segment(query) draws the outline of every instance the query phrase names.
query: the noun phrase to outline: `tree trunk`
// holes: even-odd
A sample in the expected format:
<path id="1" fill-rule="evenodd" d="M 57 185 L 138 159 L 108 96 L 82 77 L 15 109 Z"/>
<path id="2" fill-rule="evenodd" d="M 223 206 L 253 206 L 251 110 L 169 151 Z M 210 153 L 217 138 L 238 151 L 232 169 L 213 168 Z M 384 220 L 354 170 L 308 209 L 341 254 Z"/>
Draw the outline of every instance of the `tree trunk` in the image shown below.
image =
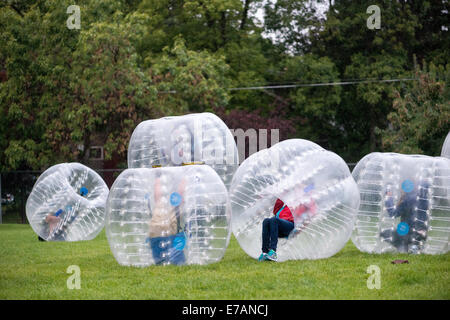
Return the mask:
<path id="1" fill-rule="evenodd" d="M 376 128 L 375 120 L 375 116 L 371 111 L 370 113 L 370 133 L 369 142 L 370 152 L 375 152 L 376 150 L 376 143 L 375 126 Z"/>
<path id="2" fill-rule="evenodd" d="M 240 30 L 244 30 L 245 27 L 247 22 L 248 17 L 248 13 L 251 1 L 252 0 L 245 0 L 244 10 L 243 13 L 240 28 Z"/>
<path id="3" fill-rule="evenodd" d="M 20 9 L 15 6 L 16 5 L 11 4 L 10 7 L 19 14 L 22 18 L 24 17 L 23 13 L 19 10 Z"/>
<path id="4" fill-rule="evenodd" d="M 227 41 L 226 34 L 226 14 L 224 10 L 222 13 L 221 11 L 221 24 L 220 22 L 221 27 L 222 45 L 223 47 L 226 43 L 226 39 Z"/>

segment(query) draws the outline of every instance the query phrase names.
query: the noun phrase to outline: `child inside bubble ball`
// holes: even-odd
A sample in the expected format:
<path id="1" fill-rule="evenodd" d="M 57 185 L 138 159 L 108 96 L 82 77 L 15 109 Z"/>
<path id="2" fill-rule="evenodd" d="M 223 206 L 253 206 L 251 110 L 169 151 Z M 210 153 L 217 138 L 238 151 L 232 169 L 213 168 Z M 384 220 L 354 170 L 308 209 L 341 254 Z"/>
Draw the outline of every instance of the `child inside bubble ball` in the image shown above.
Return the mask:
<path id="1" fill-rule="evenodd" d="M 64 212 L 62 211 L 64 210 L 60 209 L 53 215 L 54 214 L 48 214 L 45 218 L 45 222 L 48 224 L 49 228 L 49 235 L 51 235 L 56 228 L 61 219 L 61 218 L 58 216 Z"/>
<path id="2" fill-rule="evenodd" d="M 149 222 L 149 229 L 148 236 L 146 240 L 150 247 L 154 261 L 156 265 L 167 264 L 181 265 L 185 263 L 184 249 L 186 240 L 185 239 L 184 227 L 182 226 L 180 205 L 182 204 L 186 180 L 182 179 L 178 187 L 178 192 L 173 192 L 168 199 L 163 196 L 161 188 L 161 178 L 160 176 L 155 179 L 154 190 L 154 205 L 151 209 L 151 218 Z"/>
<path id="3" fill-rule="evenodd" d="M 55 234 L 59 229 L 59 225 L 61 221 L 63 216 L 65 215 L 67 210 L 71 206 L 66 206 L 66 210 L 60 209 L 53 213 L 50 213 L 45 216 L 44 221 L 48 226 L 49 229 L 48 238 L 54 238 Z M 79 196 L 86 197 L 88 193 L 88 189 L 85 187 L 81 187 L 78 192 Z M 46 240 L 39 236 L 38 235 L 38 240 L 41 241 L 46 241 Z M 72 221 L 73 219 L 75 217 L 72 217 Z"/>
<path id="4" fill-rule="evenodd" d="M 314 187 L 310 185 L 305 188 L 302 184 L 299 190 L 297 186 L 296 191 L 298 199 L 305 199 L 304 196 L 309 196 L 307 201 L 300 200 L 300 204 L 293 209 L 294 214 L 293 215 L 290 209 L 282 200 L 278 198 L 275 203 L 273 211 L 274 217 L 263 219 L 262 230 L 262 252 L 257 261 L 276 261 L 278 260 L 276 252 L 279 238 L 291 237 L 292 233 L 299 234 L 311 221 L 312 217 L 316 215 L 316 206 L 314 200 L 310 197 L 310 193 Z M 295 229 L 294 216 L 299 220 L 299 227 Z"/>
<path id="5" fill-rule="evenodd" d="M 191 130 L 187 124 L 182 123 L 173 129 L 170 134 L 170 139 L 172 148 L 170 156 L 173 165 L 180 165 L 184 163 L 189 163 L 194 161 L 194 136 Z"/>
<path id="6" fill-rule="evenodd" d="M 386 194 L 385 205 L 387 213 L 390 218 L 400 218 L 400 221 L 395 228 L 384 230 L 380 233 L 381 239 L 391 244 L 400 252 L 419 253 L 427 237 L 427 223 L 429 219 L 427 211 L 429 207 L 428 195 L 429 189 L 429 183 L 425 181 L 419 181 L 416 187 L 411 181 L 411 190 L 403 187 L 402 196 L 395 206 L 391 184 L 386 186 Z"/>

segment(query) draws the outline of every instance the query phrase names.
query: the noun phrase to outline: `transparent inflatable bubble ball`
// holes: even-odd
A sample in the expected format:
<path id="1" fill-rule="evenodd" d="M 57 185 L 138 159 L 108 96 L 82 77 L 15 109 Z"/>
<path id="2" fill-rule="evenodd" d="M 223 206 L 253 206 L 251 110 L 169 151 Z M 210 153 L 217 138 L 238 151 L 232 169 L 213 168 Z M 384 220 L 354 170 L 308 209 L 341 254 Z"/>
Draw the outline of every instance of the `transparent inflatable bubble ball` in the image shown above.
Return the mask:
<path id="1" fill-rule="evenodd" d="M 302 259 L 317 259 L 330 257 L 342 249 L 350 238 L 359 204 L 358 188 L 344 160 L 334 153 L 326 150 L 312 142 L 300 139 L 292 139 L 283 141 L 252 155 L 242 163 L 234 176 L 230 190 L 230 199 L 232 210 L 232 231 L 244 251 L 253 258 L 258 258 L 262 251 L 262 229 L 263 221 L 274 221 L 269 219 L 293 219 L 293 228 L 280 233 L 276 250 L 279 261 Z"/>
<path id="2" fill-rule="evenodd" d="M 121 173 L 113 185 L 107 201 L 107 213 L 106 232 L 109 244 L 115 258 L 120 265 L 143 267 L 153 265 L 170 265 L 209 264 L 221 260 L 229 243 L 230 235 L 230 208 L 227 190 L 221 179 L 211 167 L 204 165 L 191 165 L 182 167 L 148 168 L 128 169 Z"/>
<path id="3" fill-rule="evenodd" d="M 233 136 L 228 128 L 222 120 L 212 113 L 202 113 L 180 116 L 165 117 L 158 119 L 143 121 L 136 127 L 131 137 L 128 149 L 128 168 L 145 168 L 175 166 L 181 166 L 186 164 L 201 163 L 211 166 L 218 174 L 224 183 L 228 187 L 239 163 L 237 147 Z"/>
<path id="4" fill-rule="evenodd" d="M 354 169 L 352 173 L 359 187 L 360 193 L 360 205 L 352 238 L 353 242 L 360 251 L 371 253 L 383 253 L 388 252 L 438 254 L 447 252 L 449 247 L 450 225 L 450 159 L 439 157 L 433 157 L 418 155 L 407 155 L 392 153 L 371 153 L 360 160 Z"/>
<path id="5" fill-rule="evenodd" d="M 450 159 L 450 132 L 449 132 L 446 137 L 445 141 L 444 141 L 441 153 L 441 156 L 446 158 Z"/>
<path id="6" fill-rule="evenodd" d="M 34 231 L 42 238 L 48 241 L 77 241 L 94 239 L 103 228 L 105 223 L 105 208 L 109 190 L 103 179 L 93 170 L 79 163 L 63 163 L 51 167 L 41 174 L 34 186 L 27 200 L 26 207 L 27 218 Z"/>

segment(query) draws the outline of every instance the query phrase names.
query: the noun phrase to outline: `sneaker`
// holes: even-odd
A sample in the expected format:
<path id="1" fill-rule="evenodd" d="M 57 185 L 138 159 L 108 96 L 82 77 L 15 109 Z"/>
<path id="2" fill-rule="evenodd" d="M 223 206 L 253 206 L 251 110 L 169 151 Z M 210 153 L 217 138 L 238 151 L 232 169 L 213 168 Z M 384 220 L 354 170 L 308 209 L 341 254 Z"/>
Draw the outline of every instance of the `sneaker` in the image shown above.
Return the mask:
<path id="1" fill-rule="evenodd" d="M 271 261 L 275 261 L 276 263 L 277 259 L 277 255 L 275 251 L 271 249 L 267 255 L 266 259 Z"/>
<path id="2" fill-rule="evenodd" d="M 261 254 L 258 259 L 259 262 L 266 260 L 267 260 L 267 253 L 261 253 Z"/>

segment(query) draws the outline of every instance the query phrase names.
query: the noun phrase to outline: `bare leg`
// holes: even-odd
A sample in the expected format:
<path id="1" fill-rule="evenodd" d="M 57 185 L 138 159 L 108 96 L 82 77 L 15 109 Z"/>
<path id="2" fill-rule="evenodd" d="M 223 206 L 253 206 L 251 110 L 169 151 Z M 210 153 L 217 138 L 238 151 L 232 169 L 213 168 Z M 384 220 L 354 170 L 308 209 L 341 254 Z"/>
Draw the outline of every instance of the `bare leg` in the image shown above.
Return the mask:
<path id="1" fill-rule="evenodd" d="M 50 229 L 49 233 L 50 235 L 58 224 L 61 219 L 62 218 L 51 215 L 47 215 L 45 219 L 46 223 L 50 224 L 49 225 L 49 229 Z"/>

